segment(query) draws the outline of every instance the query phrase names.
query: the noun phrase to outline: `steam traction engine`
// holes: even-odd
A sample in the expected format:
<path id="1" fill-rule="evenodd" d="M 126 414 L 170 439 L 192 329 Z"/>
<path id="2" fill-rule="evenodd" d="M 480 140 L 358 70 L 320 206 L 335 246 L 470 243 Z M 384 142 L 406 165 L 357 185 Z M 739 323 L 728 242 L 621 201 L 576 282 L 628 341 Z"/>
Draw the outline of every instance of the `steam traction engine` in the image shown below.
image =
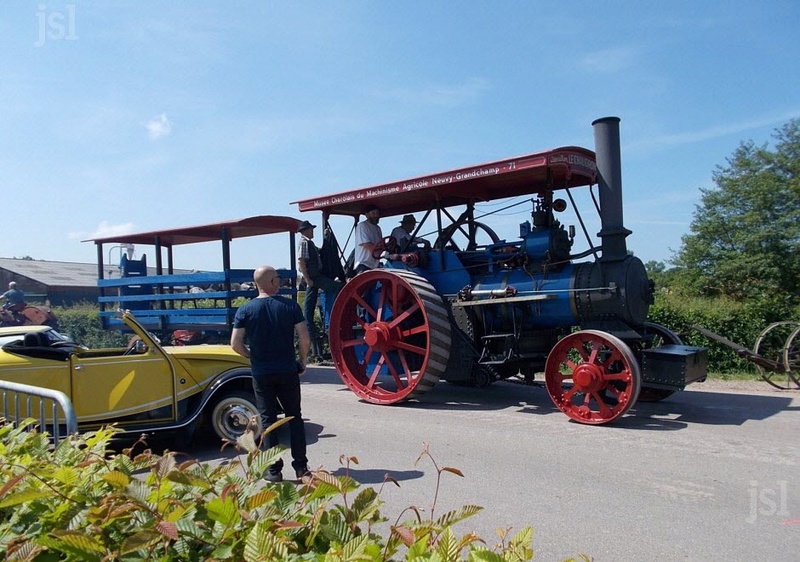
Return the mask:
<path id="1" fill-rule="evenodd" d="M 568 147 L 412 179 L 298 202 L 301 211 L 321 210 L 327 228 L 333 215 L 349 215 L 356 222 L 367 204 L 378 205 L 382 218 L 411 212 L 423 215 L 406 247 L 398 247 L 386 237 L 374 255 L 385 258 L 382 267 L 361 273 L 348 281 L 335 300 L 330 317 L 329 339 L 333 361 L 343 381 L 360 398 L 376 404 L 390 404 L 416 397 L 431 389 L 438 380 L 484 387 L 497 380 L 518 377 L 530 382 L 543 370 L 545 386 L 556 407 L 580 423 L 603 424 L 622 416 L 637 400 L 659 400 L 706 376 L 706 349 L 682 345 L 678 336 L 664 327 L 646 321 L 654 290 L 641 261 L 627 252 L 622 208 L 619 118 L 609 117 L 594 122 L 596 153 L 579 147 Z M 524 195 L 532 204 L 531 219 L 521 223 L 518 240 L 504 241 L 476 215 L 476 204 Z M 575 227 L 565 228 L 554 215 L 569 208 L 564 196 L 575 206 L 574 188 L 598 185 L 599 200 L 591 195 L 600 218 L 600 248 L 593 244 L 582 216 L 574 209 L 590 247 L 574 253 Z"/>

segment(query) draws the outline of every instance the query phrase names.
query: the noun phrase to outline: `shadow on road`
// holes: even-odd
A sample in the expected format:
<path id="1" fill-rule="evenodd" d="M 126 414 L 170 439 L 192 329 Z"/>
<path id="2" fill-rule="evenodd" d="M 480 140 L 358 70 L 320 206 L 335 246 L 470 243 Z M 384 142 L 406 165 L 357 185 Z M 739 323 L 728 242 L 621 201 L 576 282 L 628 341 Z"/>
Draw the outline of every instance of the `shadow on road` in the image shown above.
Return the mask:
<path id="1" fill-rule="evenodd" d="M 671 431 L 680 430 L 691 424 L 727 425 L 740 425 L 750 420 L 763 420 L 783 411 L 800 409 L 792 406 L 792 396 L 781 395 L 704 391 L 679 392 L 660 402 L 641 402 L 634 405 L 626 416 L 614 422 L 608 426 L 627 429 Z M 553 403 L 542 383 L 520 384 L 509 381 L 500 381 L 485 388 L 463 386 L 440 382 L 431 390 L 418 399 L 396 404 L 389 407 L 419 410 L 489 411 L 516 408 L 519 413 L 564 416 Z M 310 369 L 303 379 L 306 383 L 337 385 L 342 392 L 350 392 L 342 383 L 334 369 L 318 369 Z"/>
<path id="2" fill-rule="evenodd" d="M 348 475 L 360 484 L 371 485 L 376 485 L 384 483 L 389 476 L 398 482 L 421 478 L 425 473 L 418 470 L 408 470 L 404 471 L 375 469 L 349 469 L 349 471 L 343 467 L 341 467 L 330 474 L 339 477 Z"/>

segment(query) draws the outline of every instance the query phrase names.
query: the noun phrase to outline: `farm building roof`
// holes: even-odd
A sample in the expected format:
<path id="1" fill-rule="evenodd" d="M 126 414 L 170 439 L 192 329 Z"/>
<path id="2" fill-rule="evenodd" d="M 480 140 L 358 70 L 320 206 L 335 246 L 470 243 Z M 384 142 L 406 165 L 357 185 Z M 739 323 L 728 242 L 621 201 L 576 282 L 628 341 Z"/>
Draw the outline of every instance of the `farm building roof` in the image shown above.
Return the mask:
<path id="1" fill-rule="evenodd" d="M 0 258 L 0 268 L 16 275 L 25 277 L 48 286 L 96 287 L 97 282 L 97 265 L 93 264 L 69 262 Z"/>
<path id="2" fill-rule="evenodd" d="M 4 270 L 17 276 L 24 277 L 50 287 L 58 286 L 67 287 L 97 287 L 98 271 L 96 263 L 82 263 L 54 261 L 0 258 L 0 270 Z M 107 268 L 106 275 L 111 278 L 119 275 L 117 269 L 115 265 L 113 268 Z M 148 267 L 148 275 L 156 275 L 156 267 Z M 175 273 L 188 273 L 192 270 L 176 270 Z"/>

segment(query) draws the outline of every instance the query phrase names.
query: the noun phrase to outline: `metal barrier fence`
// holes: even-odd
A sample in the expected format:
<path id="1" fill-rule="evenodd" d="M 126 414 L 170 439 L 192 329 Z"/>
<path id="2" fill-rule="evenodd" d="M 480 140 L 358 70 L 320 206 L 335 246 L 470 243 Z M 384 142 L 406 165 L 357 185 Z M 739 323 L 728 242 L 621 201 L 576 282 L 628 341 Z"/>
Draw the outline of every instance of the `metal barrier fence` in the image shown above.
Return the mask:
<path id="1" fill-rule="evenodd" d="M 45 431 L 50 427 L 49 433 L 53 436 L 54 447 L 64 437 L 78 431 L 77 420 L 72 402 L 67 395 L 62 392 L 45 388 L 0 380 L 0 393 L 2 405 L 2 417 L 16 424 L 27 418 L 38 419 L 40 430 Z M 62 425 L 66 427 L 64 435 L 61 434 Z"/>

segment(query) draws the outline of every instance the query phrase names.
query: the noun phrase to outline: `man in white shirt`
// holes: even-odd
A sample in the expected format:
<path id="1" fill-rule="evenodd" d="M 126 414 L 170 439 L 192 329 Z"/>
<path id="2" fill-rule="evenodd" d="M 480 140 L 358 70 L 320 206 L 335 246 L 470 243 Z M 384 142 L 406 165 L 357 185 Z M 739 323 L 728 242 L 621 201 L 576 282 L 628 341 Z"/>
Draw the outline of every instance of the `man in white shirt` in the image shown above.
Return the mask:
<path id="1" fill-rule="evenodd" d="M 373 252 L 378 244 L 383 240 L 382 232 L 379 225 L 380 211 L 377 206 L 371 204 L 367 204 L 364 209 L 365 219 L 356 226 L 355 235 L 354 273 L 357 274 L 370 269 L 378 267 L 379 263 L 379 259 L 373 256 Z"/>

